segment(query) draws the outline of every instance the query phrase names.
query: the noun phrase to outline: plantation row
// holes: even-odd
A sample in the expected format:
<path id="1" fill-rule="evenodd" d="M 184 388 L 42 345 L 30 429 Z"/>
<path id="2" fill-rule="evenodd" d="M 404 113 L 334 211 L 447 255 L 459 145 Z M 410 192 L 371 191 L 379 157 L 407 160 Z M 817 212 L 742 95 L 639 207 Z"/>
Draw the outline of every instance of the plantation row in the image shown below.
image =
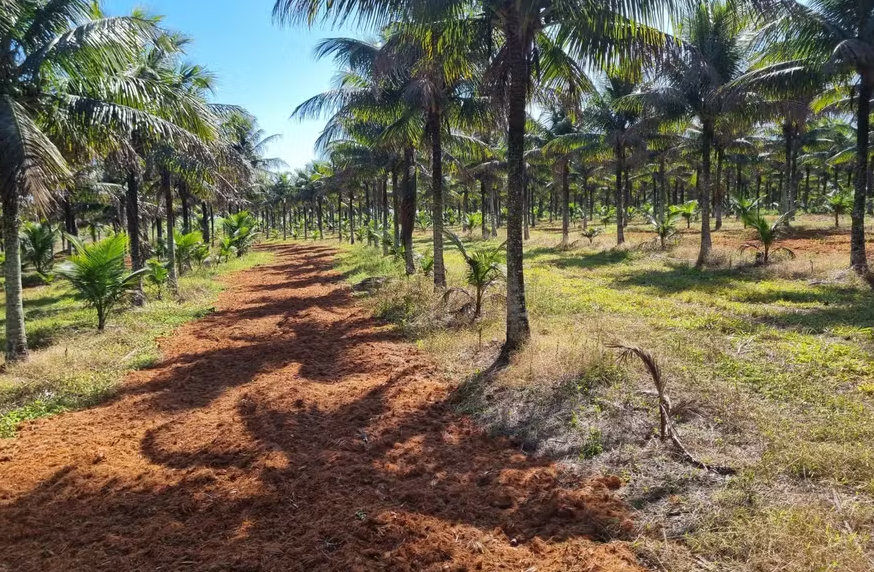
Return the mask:
<path id="1" fill-rule="evenodd" d="M 255 219 L 245 210 L 219 220 L 225 234 L 216 244 L 205 241 L 201 230 L 184 234 L 175 228 L 172 241 L 175 253 L 173 262 L 167 258 L 168 250 L 165 241 L 158 239 L 153 256 L 145 260 L 145 267 L 130 272 L 125 259 L 130 247 L 127 234 L 110 231 L 110 236 L 100 240 L 95 236 L 92 243 L 86 243 L 71 235 L 63 235 L 69 249 L 75 253 L 55 269 L 54 249 L 59 233 L 48 223 L 24 223 L 21 239 L 21 257 L 23 269 L 31 267 L 44 283 L 51 283 L 57 275 L 68 280 L 80 298 L 97 312 L 97 329 L 104 330 L 109 313 L 118 306 L 130 301 L 137 305 L 144 304 L 143 280 L 153 286 L 156 299 L 161 300 L 166 286 L 173 294 L 177 294 L 177 278 L 196 267 L 226 263 L 233 256 L 244 256 L 258 236 Z"/>
<path id="2" fill-rule="evenodd" d="M 368 237 L 405 258 L 408 273 L 414 272 L 413 229 L 431 225 L 434 284 L 445 288 L 444 226 L 458 224 L 491 238 L 502 224 L 507 232 L 507 324 L 505 357 L 529 339 L 522 252 L 530 228 L 545 220 L 562 220 L 561 245 L 570 243 L 571 223 L 578 221 L 588 239 L 599 233 L 589 223 L 615 224 L 617 244 L 623 243 L 630 218 L 643 214 L 662 248 L 682 224 L 700 220 L 698 267 L 710 263 L 714 232 L 721 231 L 726 216 L 737 216 L 756 230 L 760 264 L 768 262 L 780 233 L 789 228 L 800 211 L 832 214 L 837 227 L 843 214 L 851 214 L 849 265 L 862 276 L 868 275 L 864 219 L 873 209 L 868 145 L 870 102 L 874 86 L 872 8 L 850 2 L 748 1 L 583 2 L 550 0 L 466 2 L 277 0 L 273 15 L 284 25 L 358 24 L 378 36 L 375 41 L 341 37 L 321 41 L 316 56 L 332 61 L 337 70 L 334 87 L 298 105 L 294 117 L 327 120 L 316 147 L 325 159 L 279 179 L 268 189 L 265 208 L 285 213 L 289 202 L 295 205 L 294 225 L 307 235 L 329 224 L 351 240 Z"/>

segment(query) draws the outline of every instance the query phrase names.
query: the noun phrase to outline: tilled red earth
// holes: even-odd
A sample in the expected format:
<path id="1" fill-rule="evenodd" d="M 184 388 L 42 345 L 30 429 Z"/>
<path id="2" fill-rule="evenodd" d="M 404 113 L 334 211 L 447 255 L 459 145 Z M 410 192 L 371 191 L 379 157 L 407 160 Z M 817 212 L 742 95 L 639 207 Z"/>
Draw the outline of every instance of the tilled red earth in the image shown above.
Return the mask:
<path id="1" fill-rule="evenodd" d="M 332 250 L 316 246 L 283 246 L 273 264 L 232 276 L 214 314 L 182 327 L 161 343 L 164 362 L 130 376 L 116 399 L 103 406 L 46 419 L 24 426 L 16 439 L 0 442 L 0 571 L 134 570 L 337 571 L 394 570 L 639 571 L 629 550 L 619 542 L 602 542 L 607 536 L 625 533 L 631 526 L 625 506 L 610 493 L 616 478 L 564 483 L 551 463 L 519 454 L 508 442 L 488 438 L 447 404 L 449 387 L 425 357 L 359 308 L 331 266 Z"/>

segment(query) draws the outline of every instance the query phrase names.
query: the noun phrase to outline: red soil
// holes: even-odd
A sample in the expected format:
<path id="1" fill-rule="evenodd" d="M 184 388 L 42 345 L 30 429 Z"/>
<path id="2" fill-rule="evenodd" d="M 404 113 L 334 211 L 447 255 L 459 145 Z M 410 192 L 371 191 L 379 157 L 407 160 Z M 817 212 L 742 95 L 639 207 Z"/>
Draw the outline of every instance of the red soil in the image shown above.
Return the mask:
<path id="1" fill-rule="evenodd" d="M 233 276 L 213 315 L 182 327 L 161 343 L 164 361 L 156 367 L 132 374 L 116 399 L 106 405 L 27 424 L 16 439 L 0 443 L 0 571 L 114 570 L 358 571 L 373 570 L 504 570 L 640 572 L 629 550 L 620 542 L 601 543 L 607 536 L 627 534 L 631 526 L 626 508 L 610 491 L 621 484 L 615 477 L 568 484 L 551 463 L 519 454 L 506 441 L 490 439 L 446 404 L 450 388 L 424 356 L 358 308 L 331 265 L 332 251 L 320 246 L 279 247 L 275 264 Z"/>

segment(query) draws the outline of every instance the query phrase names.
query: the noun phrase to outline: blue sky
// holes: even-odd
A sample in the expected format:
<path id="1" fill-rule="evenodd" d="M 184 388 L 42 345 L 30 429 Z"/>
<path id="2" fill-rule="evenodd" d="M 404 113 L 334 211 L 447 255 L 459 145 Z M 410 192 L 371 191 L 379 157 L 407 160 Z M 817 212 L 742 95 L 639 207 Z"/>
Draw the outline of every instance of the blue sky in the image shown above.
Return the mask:
<path id="1" fill-rule="evenodd" d="M 281 28 L 273 23 L 271 16 L 274 0 L 104 0 L 104 8 L 112 15 L 127 13 L 134 7 L 145 8 L 148 12 L 165 16 L 164 27 L 183 32 L 195 39 L 187 59 L 206 66 L 219 76 L 215 101 L 242 105 L 257 117 L 261 126 L 268 134 L 279 133 L 284 137 L 272 147 L 270 155 L 282 158 L 293 168 L 301 167 L 314 158 L 313 145 L 323 125 L 320 121 L 301 122 L 288 119 L 295 106 L 309 97 L 329 88 L 334 69 L 330 61 L 317 62 L 312 54 L 319 38 L 350 35 L 349 31 L 325 29 Z"/>

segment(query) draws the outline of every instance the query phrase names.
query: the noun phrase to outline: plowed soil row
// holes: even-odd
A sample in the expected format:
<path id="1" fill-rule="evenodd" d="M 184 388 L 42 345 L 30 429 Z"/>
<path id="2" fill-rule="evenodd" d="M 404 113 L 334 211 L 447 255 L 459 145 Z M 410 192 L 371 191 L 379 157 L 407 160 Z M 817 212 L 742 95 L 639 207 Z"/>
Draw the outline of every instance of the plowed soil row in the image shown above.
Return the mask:
<path id="1" fill-rule="evenodd" d="M 46 419 L 25 426 L 16 439 L 0 442 L 0 571 L 180 570 L 291 571 L 449 570 L 640 571 L 624 544 L 603 540 L 631 528 L 625 506 L 610 492 L 616 478 L 565 483 L 550 462 L 523 456 L 507 442 L 489 438 L 448 406 L 449 386 L 425 357 L 359 308 L 331 265 L 332 250 L 318 246 L 276 246 L 276 263 L 232 276 L 214 314 L 186 325 L 161 342 L 164 360 L 155 367 L 131 374 L 117 398 L 102 406 Z"/>

